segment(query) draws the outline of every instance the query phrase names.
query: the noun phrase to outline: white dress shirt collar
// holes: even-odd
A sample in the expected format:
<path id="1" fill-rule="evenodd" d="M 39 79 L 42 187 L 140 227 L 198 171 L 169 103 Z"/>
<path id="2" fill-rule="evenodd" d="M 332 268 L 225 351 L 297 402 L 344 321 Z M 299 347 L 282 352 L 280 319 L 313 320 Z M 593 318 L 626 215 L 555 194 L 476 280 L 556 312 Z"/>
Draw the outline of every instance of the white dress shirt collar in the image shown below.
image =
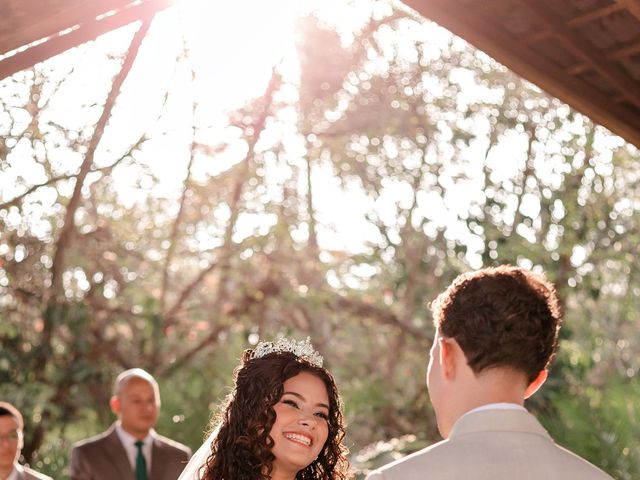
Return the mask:
<path id="1" fill-rule="evenodd" d="M 513 403 L 508 403 L 504 402 L 502 403 L 493 403 L 482 405 L 466 412 L 458 420 L 458 421 L 462 418 L 473 413 L 490 410 L 517 410 L 527 412 L 527 409 L 521 405 Z"/>
<path id="2" fill-rule="evenodd" d="M 137 448 L 135 443 L 139 440 L 127 432 L 123 429 L 120 422 L 118 421 L 115 426 L 115 430 L 127 454 L 128 458 L 133 470 L 135 470 L 137 453 Z M 143 442 L 142 451 L 145 458 L 148 474 L 151 470 L 153 440 L 157 435 L 152 428 L 147 435 L 142 441 Z"/>
<path id="3" fill-rule="evenodd" d="M 6 480 L 18 480 L 18 473 L 21 469 L 20 465 L 16 463 L 14 463 L 14 467 L 13 469 L 6 478 Z"/>

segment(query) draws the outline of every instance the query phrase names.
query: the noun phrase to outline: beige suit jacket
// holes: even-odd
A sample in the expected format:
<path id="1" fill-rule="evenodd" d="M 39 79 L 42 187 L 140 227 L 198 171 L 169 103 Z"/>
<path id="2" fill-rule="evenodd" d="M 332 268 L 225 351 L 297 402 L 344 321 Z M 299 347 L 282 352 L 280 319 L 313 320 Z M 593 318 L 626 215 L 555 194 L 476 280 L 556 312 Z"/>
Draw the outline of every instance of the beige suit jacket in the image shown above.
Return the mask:
<path id="1" fill-rule="evenodd" d="M 367 476 L 367 480 L 415 480 L 430 479 L 447 480 L 452 479 L 497 480 L 613 480 L 609 476 L 582 458 L 555 444 L 547 432 L 533 416 L 527 412 L 516 410 L 485 410 L 464 415 L 455 424 L 448 439 L 424 449 L 372 472 Z"/>
<path id="2" fill-rule="evenodd" d="M 35 471 L 27 467 L 20 465 L 16 464 L 14 468 L 16 469 L 17 475 L 18 480 L 52 480 L 52 478 L 48 476 Z"/>
<path id="3" fill-rule="evenodd" d="M 113 425 L 111 428 L 102 434 L 80 442 L 74 446 L 71 453 L 70 472 L 71 480 L 135 480 L 135 474 L 129 461 L 124 447 L 120 441 Z M 176 480 L 184 468 L 191 454 L 190 449 L 184 445 L 159 435 L 153 439 L 151 469 L 148 480 Z"/>

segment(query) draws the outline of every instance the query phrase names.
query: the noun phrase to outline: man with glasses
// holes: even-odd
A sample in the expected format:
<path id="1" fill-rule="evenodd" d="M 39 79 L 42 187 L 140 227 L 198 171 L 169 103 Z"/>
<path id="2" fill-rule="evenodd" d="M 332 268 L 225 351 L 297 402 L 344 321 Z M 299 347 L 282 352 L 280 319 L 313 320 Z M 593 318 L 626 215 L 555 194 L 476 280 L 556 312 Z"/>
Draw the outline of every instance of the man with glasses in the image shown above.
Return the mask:
<path id="1" fill-rule="evenodd" d="M 23 444 L 23 428 L 24 426 L 22 414 L 12 405 L 6 402 L 0 402 L 0 480 L 52 480 L 52 479 L 18 463 Z"/>

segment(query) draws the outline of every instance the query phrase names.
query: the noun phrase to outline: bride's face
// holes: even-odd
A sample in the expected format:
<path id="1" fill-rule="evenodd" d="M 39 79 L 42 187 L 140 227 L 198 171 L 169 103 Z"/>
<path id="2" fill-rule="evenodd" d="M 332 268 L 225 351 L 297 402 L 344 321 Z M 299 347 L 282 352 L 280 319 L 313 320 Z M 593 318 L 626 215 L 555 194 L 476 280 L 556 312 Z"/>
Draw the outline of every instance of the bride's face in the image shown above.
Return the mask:
<path id="1" fill-rule="evenodd" d="M 316 376 L 308 372 L 302 372 L 284 382 L 284 392 L 280 400 L 273 406 L 276 413 L 276 419 L 271 430 L 270 435 L 274 442 L 272 452 L 275 458 L 273 464 L 272 479 L 294 478 L 297 472 L 305 468 L 315 460 L 323 448 L 328 436 L 329 401 L 327 390 L 323 381 Z"/>

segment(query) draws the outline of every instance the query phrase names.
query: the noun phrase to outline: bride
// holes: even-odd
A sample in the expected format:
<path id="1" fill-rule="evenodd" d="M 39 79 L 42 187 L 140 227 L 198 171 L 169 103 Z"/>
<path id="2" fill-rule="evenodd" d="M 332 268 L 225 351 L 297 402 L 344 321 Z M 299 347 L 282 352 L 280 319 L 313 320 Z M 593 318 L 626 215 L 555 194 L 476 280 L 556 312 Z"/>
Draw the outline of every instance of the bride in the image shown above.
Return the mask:
<path id="1" fill-rule="evenodd" d="M 347 450 L 343 443 L 344 429 L 340 398 L 333 377 L 322 365 L 322 357 L 315 351 L 308 339 L 300 342 L 281 339 L 274 343 L 260 342 L 255 349 L 244 351 L 240 364 L 234 372 L 235 380 L 234 389 L 226 399 L 213 432 L 192 458 L 178 480 L 342 480 L 348 478 Z"/>

